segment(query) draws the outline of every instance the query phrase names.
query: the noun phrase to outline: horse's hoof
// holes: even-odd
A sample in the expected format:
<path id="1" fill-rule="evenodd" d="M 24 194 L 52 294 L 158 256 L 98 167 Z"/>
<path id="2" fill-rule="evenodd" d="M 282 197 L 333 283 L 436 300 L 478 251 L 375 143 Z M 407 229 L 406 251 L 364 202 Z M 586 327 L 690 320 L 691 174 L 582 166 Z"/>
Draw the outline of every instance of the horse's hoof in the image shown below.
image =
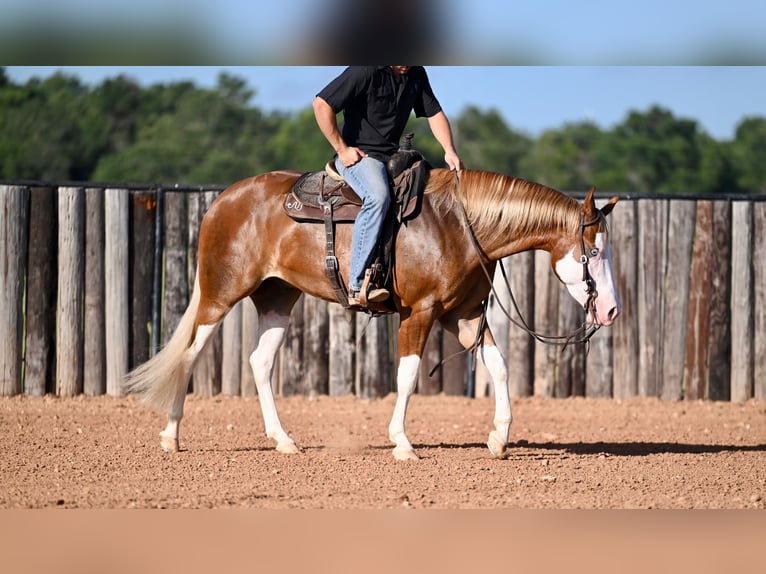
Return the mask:
<path id="1" fill-rule="evenodd" d="M 408 460 L 420 460 L 420 458 L 414 450 L 409 448 L 394 448 L 393 453 L 394 459 L 403 461 Z"/>
<path id="2" fill-rule="evenodd" d="M 493 457 L 497 459 L 504 459 L 508 457 L 508 452 L 506 447 L 506 443 L 496 437 L 494 433 L 490 433 L 487 445 L 488 448 Z"/>
<path id="3" fill-rule="evenodd" d="M 288 442 L 277 444 L 276 448 L 277 452 L 284 454 L 299 454 L 301 451 L 294 442 L 290 441 L 292 442 Z"/>
<path id="4" fill-rule="evenodd" d="M 160 439 L 160 445 L 163 451 L 170 453 L 173 452 L 179 452 L 179 442 L 177 438 L 162 436 L 161 434 Z"/>

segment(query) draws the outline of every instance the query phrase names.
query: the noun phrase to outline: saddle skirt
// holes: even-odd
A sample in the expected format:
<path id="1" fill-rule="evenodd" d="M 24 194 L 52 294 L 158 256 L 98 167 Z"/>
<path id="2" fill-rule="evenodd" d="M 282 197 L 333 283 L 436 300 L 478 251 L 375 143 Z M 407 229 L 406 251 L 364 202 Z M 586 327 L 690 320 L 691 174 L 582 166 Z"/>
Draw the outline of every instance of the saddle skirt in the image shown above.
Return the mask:
<path id="1" fill-rule="evenodd" d="M 362 206 L 362 200 L 337 172 L 331 160 L 323 171 L 305 173 L 298 178 L 285 198 L 283 208 L 287 215 L 298 222 L 325 222 L 330 214 L 334 223 L 354 222 Z M 430 167 L 424 159 L 417 159 L 414 164 L 392 177 L 392 190 L 394 197 L 394 207 L 397 211 L 397 219 L 401 222 L 415 217 L 419 211 L 423 192 Z"/>

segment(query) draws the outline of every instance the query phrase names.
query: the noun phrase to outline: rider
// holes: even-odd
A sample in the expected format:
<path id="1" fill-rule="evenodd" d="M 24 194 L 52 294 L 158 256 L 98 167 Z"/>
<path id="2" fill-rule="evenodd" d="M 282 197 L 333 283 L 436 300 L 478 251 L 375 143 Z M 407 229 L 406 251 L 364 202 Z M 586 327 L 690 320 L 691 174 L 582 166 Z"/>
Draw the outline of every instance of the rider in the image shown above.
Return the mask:
<path id="1" fill-rule="evenodd" d="M 348 67 L 314 98 L 313 107 L 318 127 L 337 153 L 335 165 L 341 175 L 353 188 L 364 202 L 353 228 L 349 288 L 349 305 L 361 307 L 360 294 L 366 271 L 373 261 L 374 253 L 390 202 L 391 195 L 385 162 L 398 150 L 398 144 L 412 111 L 419 117 L 427 117 L 431 131 L 444 150 L 446 164 L 452 170 L 460 170 L 463 166 L 454 146 L 450 124 L 431 88 L 425 68 L 417 66 Z M 372 289 L 366 294 L 369 302 L 385 301 L 390 295 L 386 289 Z M 343 129 L 339 130 L 336 115 L 343 110 L 344 115 Z"/>

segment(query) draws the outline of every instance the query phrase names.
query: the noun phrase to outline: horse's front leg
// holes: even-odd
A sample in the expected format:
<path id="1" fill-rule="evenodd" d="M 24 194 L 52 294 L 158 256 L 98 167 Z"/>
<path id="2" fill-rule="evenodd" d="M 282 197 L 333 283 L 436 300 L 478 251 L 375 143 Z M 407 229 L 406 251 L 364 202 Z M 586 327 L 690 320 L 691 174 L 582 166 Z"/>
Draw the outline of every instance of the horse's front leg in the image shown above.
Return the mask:
<path id="1" fill-rule="evenodd" d="M 393 451 L 393 456 L 398 460 L 418 460 L 419 458 L 405 433 L 405 421 L 409 398 L 415 391 L 421 359 L 419 355 L 409 355 L 400 358 L 397 374 L 397 400 L 389 427 L 389 438 L 396 445 Z"/>
<path id="2" fill-rule="evenodd" d="M 419 458 L 405 432 L 405 421 L 409 400 L 416 388 L 422 353 L 430 330 L 433 324 L 433 318 L 428 312 L 403 316 L 400 323 L 399 332 L 399 363 L 397 373 L 397 397 L 395 407 L 389 427 L 389 438 L 394 443 L 393 456 L 398 460 L 418 460 Z"/>
<path id="3" fill-rule="evenodd" d="M 508 455 L 506 449 L 508 444 L 512 415 L 509 393 L 508 374 L 506 363 L 496 344 L 489 328 L 485 327 L 482 337 L 483 343 L 480 349 L 479 355 L 490 374 L 493 384 L 495 399 L 495 410 L 493 422 L 495 429 L 489 433 L 487 445 L 492 455 L 496 458 L 504 458 Z M 457 335 L 461 343 L 466 349 L 470 348 L 475 340 L 480 323 L 480 308 L 469 314 L 469 319 L 460 319 L 446 318 L 441 321 L 445 328 Z"/>
<path id="4" fill-rule="evenodd" d="M 495 400 L 495 412 L 493 421 L 495 428 L 489 435 L 487 445 L 492 455 L 496 458 L 506 458 L 507 454 L 506 448 L 509 440 L 510 427 L 512 422 L 512 412 L 510 402 L 507 367 L 505 361 L 496 345 L 485 345 L 481 347 L 480 355 L 484 364 L 487 368 L 493 381 Z"/>

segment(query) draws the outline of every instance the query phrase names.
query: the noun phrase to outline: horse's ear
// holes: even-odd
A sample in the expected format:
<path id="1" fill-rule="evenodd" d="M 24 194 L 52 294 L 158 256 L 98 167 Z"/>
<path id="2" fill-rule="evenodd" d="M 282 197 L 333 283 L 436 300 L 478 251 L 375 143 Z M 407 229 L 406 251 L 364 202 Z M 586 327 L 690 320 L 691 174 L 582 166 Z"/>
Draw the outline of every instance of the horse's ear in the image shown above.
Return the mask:
<path id="1" fill-rule="evenodd" d="M 593 186 L 587 194 L 583 204 L 583 208 L 586 215 L 592 216 L 596 212 L 595 199 L 595 186 Z"/>
<path id="2" fill-rule="evenodd" d="M 614 196 L 601 208 L 601 213 L 605 216 L 609 215 L 618 201 L 620 197 Z"/>

